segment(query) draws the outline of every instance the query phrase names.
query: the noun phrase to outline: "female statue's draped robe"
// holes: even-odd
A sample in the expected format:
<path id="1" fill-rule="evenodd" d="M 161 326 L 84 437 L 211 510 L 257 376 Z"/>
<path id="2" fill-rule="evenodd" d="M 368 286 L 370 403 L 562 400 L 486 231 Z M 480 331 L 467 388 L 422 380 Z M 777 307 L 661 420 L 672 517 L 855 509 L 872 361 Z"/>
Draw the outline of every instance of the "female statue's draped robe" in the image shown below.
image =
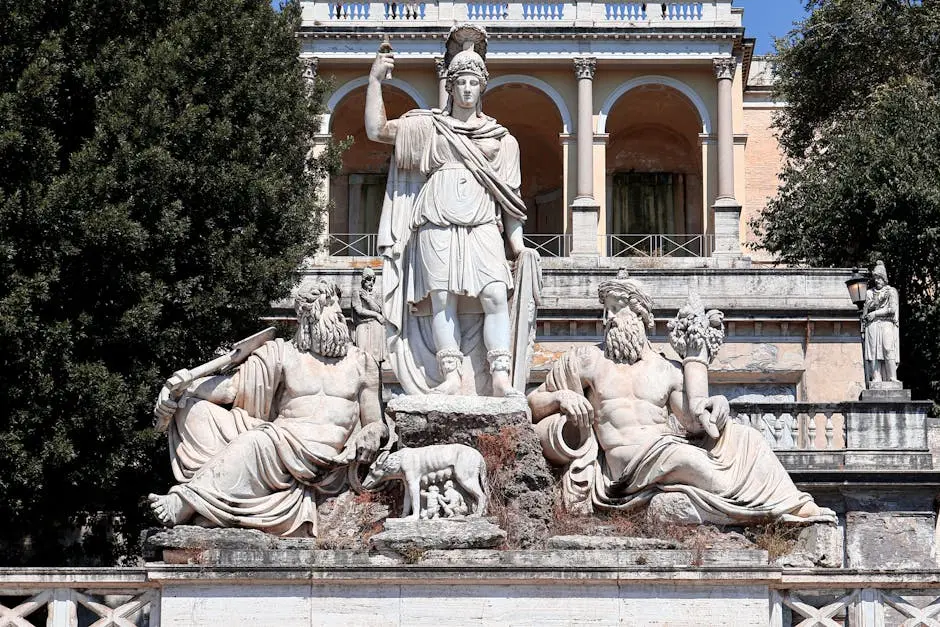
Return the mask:
<path id="1" fill-rule="evenodd" d="M 521 178 L 518 142 L 492 118 L 485 118 L 482 126 L 472 127 L 437 111 L 414 110 L 397 119 L 397 136 L 379 228 L 378 245 L 384 257 L 383 278 L 384 313 L 387 319 L 388 359 L 408 394 L 424 394 L 441 382 L 430 324 L 431 307 L 427 297 L 431 291 L 443 290 L 457 295 L 462 352 L 469 360 L 476 378 L 464 393 L 487 394 L 491 391 L 482 332 L 482 309 L 478 300 L 481 289 L 493 282 L 504 283 L 513 295 L 510 305 L 514 387 L 524 392 L 531 343 L 534 338 L 535 308 L 541 282 L 538 255 L 531 250 L 519 255 L 514 276 L 506 259 L 502 233 L 502 212 L 524 222 L 526 209 L 518 193 Z"/>

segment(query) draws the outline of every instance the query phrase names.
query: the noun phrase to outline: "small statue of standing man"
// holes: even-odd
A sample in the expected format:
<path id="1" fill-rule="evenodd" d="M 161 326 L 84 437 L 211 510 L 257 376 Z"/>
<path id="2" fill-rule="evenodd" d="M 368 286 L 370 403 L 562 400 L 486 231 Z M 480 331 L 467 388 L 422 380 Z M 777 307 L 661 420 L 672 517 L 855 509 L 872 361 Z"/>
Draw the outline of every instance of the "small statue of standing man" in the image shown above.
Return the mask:
<path id="1" fill-rule="evenodd" d="M 376 279 L 374 271 L 367 267 L 362 270 L 360 288 L 353 291 L 351 298 L 351 303 L 355 328 L 355 343 L 357 347 L 373 357 L 380 363 L 384 360 L 386 353 L 385 317 L 381 312 L 382 306 L 379 300 L 375 297 L 373 290 Z"/>
<path id="2" fill-rule="evenodd" d="M 899 298 L 897 290 L 889 285 L 885 264 L 878 260 L 872 273 L 872 287 L 868 290 L 866 300 L 862 312 L 862 321 L 864 332 L 864 354 L 871 383 L 898 382 L 897 369 L 899 362 Z"/>

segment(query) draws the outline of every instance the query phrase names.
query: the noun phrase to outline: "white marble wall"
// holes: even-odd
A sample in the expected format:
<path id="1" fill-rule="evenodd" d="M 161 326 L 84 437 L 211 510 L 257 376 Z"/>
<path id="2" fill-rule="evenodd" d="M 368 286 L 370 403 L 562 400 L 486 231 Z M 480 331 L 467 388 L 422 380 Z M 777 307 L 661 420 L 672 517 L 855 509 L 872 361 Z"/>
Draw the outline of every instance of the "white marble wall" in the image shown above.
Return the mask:
<path id="1" fill-rule="evenodd" d="M 748 626 L 766 624 L 769 616 L 769 588 L 761 585 L 712 586 L 671 583 L 625 585 L 614 582 L 583 583 L 576 580 L 551 585 L 489 584 L 336 584 L 174 585 L 163 588 L 161 627 L 221 626 L 231 627 L 272 625 L 280 627 L 321 626 L 375 626 L 444 627 L 450 625 L 507 625 L 547 627 L 557 625 L 611 625 L 688 627 L 713 626 Z"/>

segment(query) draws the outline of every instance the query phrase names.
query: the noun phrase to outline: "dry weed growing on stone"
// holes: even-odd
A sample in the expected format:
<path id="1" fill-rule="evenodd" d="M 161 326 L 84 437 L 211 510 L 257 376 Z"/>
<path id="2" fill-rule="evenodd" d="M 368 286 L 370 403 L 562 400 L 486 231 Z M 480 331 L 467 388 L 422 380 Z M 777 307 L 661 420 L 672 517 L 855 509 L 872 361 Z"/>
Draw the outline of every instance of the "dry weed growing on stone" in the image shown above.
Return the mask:
<path id="1" fill-rule="evenodd" d="M 517 457 L 517 448 L 519 440 L 519 429 L 515 427 L 504 427 L 495 435 L 483 434 L 477 435 L 477 447 L 484 459 L 486 465 L 488 506 L 489 515 L 495 518 L 498 526 L 507 532 L 507 539 L 503 549 L 518 548 L 518 539 L 514 532 L 515 526 L 512 520 L 512 514 L 507 506 L 506 491 Z"/>
<path id="2" fill-rule="evenodd" d="M 788 525 L 775 522 L 744 529 L 745 536 L 759 548 L 767 551 L 769 561 L 773 562 L 778 558 L 793 552 L 802 527 L 795 525 Z"/>

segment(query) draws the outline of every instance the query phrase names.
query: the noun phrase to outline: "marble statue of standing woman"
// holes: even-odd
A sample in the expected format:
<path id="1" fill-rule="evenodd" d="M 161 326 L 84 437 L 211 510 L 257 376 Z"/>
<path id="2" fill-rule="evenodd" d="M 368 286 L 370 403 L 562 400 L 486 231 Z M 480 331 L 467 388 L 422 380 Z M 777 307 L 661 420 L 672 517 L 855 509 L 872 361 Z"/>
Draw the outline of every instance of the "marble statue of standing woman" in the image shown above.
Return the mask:
<path id="1" fill-rule="evenodd" d="M 456 394 L 502 396 L 523 395 L 534 334 L 535 312 L 541 280 L 538 255 L 523 245 L 523 226 L 527 211 L 519 193 L 521 179 L 519 145 L 507 129 L 482 112 L 481 101 L 489 76 L 485 65 L 486 33 L 480 26 L 454 26 L 448 39 L 447 104 L 444 110 L 411 110 L 397 120 L 387 120 L 381 84 L 395 66 L 392 53 L 379 53 L 370 71 L 365 110 L 365 127 L 369 139 L 395 145 L 378 234 L 378 244 L 383 256 L 383 312 L 387 320 L 388 360 L 407 394 Z M 506 259 L 507 248 L 514 263 Z"/>
<path id="2" fill-rule="evenodd" d="M 862 320 L 864 327 L 865 358 L 872 383 L 889 382 L 898 382 L 897 369 L 899 362 L 899 298 L 897 290 L 888 284 L 887 272 L 883 262 L 878 260 L 872 272 L 872 287 L 868 290 L 866 300 L 862 312 Z"/>
<path id="3" fill-rule="evenodd" d="M 366 266 L 361 273 L 360 289 L 354 289 L 351 298 L 351 304 L 355 329 L 355 345 L 373 357 L 380 363 L 384 360 L 386 351 L 385 321 L 380 300 L 372 293 L 376 279 L 374 270 Z"/>

